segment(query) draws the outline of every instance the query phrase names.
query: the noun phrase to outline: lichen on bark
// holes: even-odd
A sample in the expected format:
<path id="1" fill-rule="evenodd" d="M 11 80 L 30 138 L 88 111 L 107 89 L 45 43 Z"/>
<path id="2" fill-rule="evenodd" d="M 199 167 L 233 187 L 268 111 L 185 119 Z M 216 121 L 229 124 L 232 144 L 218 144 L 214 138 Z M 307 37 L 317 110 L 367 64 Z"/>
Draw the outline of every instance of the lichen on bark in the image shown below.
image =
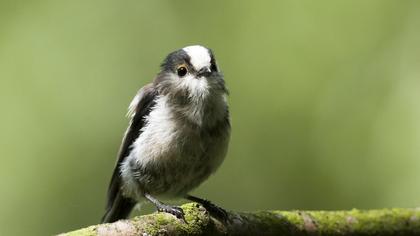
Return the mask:
<path id="1" fill-rule="evenodd" d="M 129 235 L 251 235 L 290 235 L 294 236 L 307 235 L 367 235 L 420 235 L 420 209 L 401 209 L 359 210 L 355 209 L 347 211 L 285 211 L 229 212 L 227 220 L 220 220 L 213 217 L 200 205 L 196 203 L 189 203 L 182 206 L 185 213 L 186 223 L 167 213 L 157 213 L 136 217 L 130 220 L 122 220 L 114 223 L 97 225 L 62 234 L 64 236 Z"/>

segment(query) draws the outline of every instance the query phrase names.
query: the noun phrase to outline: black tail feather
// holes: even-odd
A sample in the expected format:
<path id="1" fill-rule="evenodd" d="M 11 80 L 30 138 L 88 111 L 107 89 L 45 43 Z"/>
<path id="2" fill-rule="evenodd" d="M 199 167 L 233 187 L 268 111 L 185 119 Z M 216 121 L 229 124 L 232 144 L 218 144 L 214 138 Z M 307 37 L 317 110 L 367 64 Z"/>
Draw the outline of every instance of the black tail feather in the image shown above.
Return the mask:
<path id="1" fill-rule="evenodd" d="M 135 206 L 136 202 L 132 199 L 123 197 L 120 192 L 119 192 L 116 197 L 112 203 L 112 204 L 107 207 L 105 215 L 101 218 L 101 223 L 111 223 L 117 221 L 121 219 L 126 219 L 129 215 L 134 206 Z"/>

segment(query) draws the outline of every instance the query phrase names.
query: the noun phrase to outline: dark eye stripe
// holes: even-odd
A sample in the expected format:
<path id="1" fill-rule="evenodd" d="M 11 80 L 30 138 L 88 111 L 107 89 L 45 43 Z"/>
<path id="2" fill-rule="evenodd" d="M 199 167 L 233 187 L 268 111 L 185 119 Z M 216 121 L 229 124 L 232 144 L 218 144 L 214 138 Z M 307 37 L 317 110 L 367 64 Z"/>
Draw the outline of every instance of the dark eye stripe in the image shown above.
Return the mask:
<path id="1" fill-rule="evenodd" d="M 217 72 L 218 70 L 214 57 L 212 55 L 211 59 L 210 64 L 211 62 L 210 70 L 213 71 Z"/>
<path id="2" fill-rule="evenodd" d="M 217 72 L 218 70 L 214 56 L 213 51 L 210 49 L 208 49 L 209 54 L 211 59 L 210 62 L 210 70 L 213 71 Z"/>
<path id="3" fill-rule="evenodd" d="M 169 54 L 165 59 L 161 65 L 162 70 L 167 71 L 175 71 L 177 70 L 177 66 L 183 64 L 187 64 L 187 66 L 191 68 L 190 58 L 189 56 L 184 50 L 180 49 Z"/>

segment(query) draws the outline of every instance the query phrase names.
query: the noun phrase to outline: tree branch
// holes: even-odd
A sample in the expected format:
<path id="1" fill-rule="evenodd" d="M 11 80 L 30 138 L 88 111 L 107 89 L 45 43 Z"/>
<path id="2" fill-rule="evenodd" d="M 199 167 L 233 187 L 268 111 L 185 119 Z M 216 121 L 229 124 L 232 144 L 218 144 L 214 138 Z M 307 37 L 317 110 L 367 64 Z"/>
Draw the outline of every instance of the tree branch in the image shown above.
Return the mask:
<path id="1" fill-rule="evenodd" d="M 62 236 L 117 235 L 228 235 L 291 235 L 295 236 L 306 235 L 364 235 L 368 236 L 373 235 L 420 235 L 420 209 L 393 209 L 371 210 L 329 211 L 264 211 L 247 213 L 229 212 L 228 221 L 222 222 L 210 216 L 208 212 L 201 206 L 195 203 L 189 203 L 182 206 L 187 223 L 184 223 L 168 213 L 158 213 L 137 217 L 131 220 L 122 220 L 114 223 L 91 226 L 86 228 L 67 233 L 61 234 Z"/>

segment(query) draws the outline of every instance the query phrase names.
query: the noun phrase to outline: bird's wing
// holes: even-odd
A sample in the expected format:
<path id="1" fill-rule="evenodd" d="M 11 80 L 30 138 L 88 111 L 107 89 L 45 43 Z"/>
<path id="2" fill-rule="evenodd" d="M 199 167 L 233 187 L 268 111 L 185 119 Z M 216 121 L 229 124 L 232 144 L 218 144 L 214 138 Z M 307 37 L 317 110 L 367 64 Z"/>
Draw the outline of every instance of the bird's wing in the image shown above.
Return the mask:
<path id="1" fill-rule="evenodd" d="M 157 95 L 157 91 L 152 84 L 148 84 L 139 90 L 139 91 L 129 106 L 129 110 L 128 114 L 131 118 L 130 124 L 125 133 L 118 155 L 118 157 L 111 180 L 109 185 L 108 192 L 107 204 L 106 208 L 110 209 L 118 194 L 120 190 L 121 186 L 120 165 L 129 154 L 131 150 L 131 146 L 138 137 L 142 131 L 141 130 L 145 124 L 145 118 L 150 112 L 155 103 L 155 99 Z"/>

